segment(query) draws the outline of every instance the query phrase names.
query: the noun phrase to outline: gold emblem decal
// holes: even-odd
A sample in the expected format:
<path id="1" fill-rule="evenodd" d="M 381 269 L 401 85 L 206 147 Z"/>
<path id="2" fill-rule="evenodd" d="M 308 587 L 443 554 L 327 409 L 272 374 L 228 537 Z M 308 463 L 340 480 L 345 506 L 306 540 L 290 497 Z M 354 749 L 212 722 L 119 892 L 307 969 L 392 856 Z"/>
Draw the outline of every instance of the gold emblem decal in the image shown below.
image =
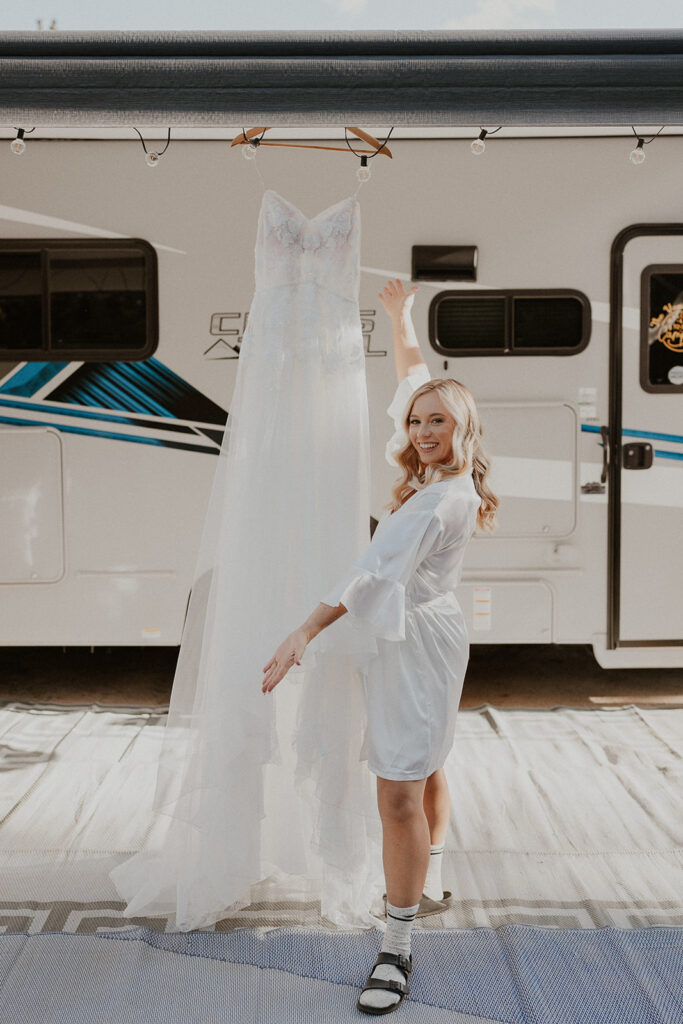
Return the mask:
<path id="1" fill-rule="evenodd" d="M 663 312 L 657 316 L 651 318 L 649 324 L 651 328 L 658 327 L 657 340 L 664 344 L 667 348 L 674 352 L 683 351 L 683 304 L 666 303 L 663 308 Z"/>

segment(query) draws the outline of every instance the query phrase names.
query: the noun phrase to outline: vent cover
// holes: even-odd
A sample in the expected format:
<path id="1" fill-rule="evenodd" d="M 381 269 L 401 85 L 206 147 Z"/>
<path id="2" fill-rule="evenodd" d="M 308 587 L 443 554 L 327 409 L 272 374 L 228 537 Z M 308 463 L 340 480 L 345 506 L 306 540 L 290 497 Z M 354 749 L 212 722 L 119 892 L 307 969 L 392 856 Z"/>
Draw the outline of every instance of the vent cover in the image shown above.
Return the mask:
<path id="1" fill-rule="evenodd" d="M 412 249 L 412 279 L 434 281 L 476 281 L 478 247 L 471 245 L 450 246 L 446 245 L 414 245 Z"/>

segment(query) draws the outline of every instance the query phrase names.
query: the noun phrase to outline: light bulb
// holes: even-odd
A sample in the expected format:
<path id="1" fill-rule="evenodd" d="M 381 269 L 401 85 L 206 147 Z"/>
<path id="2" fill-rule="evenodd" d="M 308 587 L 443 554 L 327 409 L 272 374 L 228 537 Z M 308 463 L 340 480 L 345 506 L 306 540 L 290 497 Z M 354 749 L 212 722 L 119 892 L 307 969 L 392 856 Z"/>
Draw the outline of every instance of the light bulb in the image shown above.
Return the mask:
<path id="1" fill-rule="evenodd" d="M 357 168 L 356 175 L 359 181 L 362 183 L 369 181 L 371 177 L 371 168 L 368 166 L 362 166 L 362 165 Z"/>
<path id="2" fill-rule="evenodd" d="M 160 160 L 160 154 L 154 151 L 150 151 L 145 154 L 145 159 L 148 166 L 153 167 L 157 166 Z"/>
<path id="3" fill-rule="evenodd" d="M 26 142 L 21 138 L 15 138 L 10 145 L 11 152 L 17 155 L 23 154 L 26 148 Z"/>
<path id="4" fill-rule="evenodd" d="M 643 140 L 638 139 L 638 145 L 629 153 L 629 158 L 632 163 L 636 165 L 642 164 L 646 157 L 643 147 Z"/>
<path id="5" fill-rule="evenodd" d="M 252 160 L 256 158 L 257 152 L 258 147 L 253 145 L 253 143 L 249 143 L 248 145 L 244 145 L 242 150 L 243 156 L 246 160 Z"/>
<path id="6" fill-rule="evenodd" d="M 475 155 L 481 155 L 485 150 L 485 143 L 482 138 L 478 138 L 471 142 L 470 146 L 471 152 Z"/>

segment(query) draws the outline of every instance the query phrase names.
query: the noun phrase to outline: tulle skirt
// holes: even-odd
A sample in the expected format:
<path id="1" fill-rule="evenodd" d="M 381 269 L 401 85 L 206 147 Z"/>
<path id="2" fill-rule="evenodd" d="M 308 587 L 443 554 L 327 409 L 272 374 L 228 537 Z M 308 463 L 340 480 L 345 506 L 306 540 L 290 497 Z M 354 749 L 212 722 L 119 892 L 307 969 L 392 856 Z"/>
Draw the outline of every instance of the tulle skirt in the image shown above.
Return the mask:
<path id="1" fill-rule="evenodd" d="M 340 927 L 369 927 L 376 924 L 368 909 L 382 891 L 381 834 L 373 777 L 361 757 L 367 724 L 361 664 L 373 655 L 373 642 L 345 615 L 310 643 L 301 662 L 269 696 L 261 692 L 263 668 L 285 636 L 303 623 L 325 593 L 369 543 L 369 436 L 364 354 L 357 304 L 303 283 L 304 294 L 256 295 L 243 341 L 228 422 L 210 496 L 158 764 L 154 809 L 163 827 L 154 829 L 154 842 L 115 868 L 110 876 L 127 904 L 125 916 L 167 915 L 178 930 L 206 927 L 251 903 L 250 886 L 271 877 L 283 901 L 303 884 L 320 899 L 322 916 Z"/>

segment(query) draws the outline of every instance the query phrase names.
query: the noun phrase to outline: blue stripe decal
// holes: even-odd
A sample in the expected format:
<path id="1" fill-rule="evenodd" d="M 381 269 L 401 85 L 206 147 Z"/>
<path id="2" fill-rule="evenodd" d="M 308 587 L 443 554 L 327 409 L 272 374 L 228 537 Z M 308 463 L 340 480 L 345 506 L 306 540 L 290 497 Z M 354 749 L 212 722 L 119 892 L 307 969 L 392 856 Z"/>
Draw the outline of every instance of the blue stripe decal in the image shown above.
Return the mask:
<path id="1" fill-rule="evenodd" d="M 677 460 L 683 460 L 683 453 L 681 453 L 655 449 L 654 454 L 659 457 Z"/>
<path id="2" fill-rule="evenodd" d="M 15 373 L 4 383 L 0 385 L 0 393 L 13 394 L 25 397 L 30 397 L 58 374 L 63 368 L 67 366 L 68 362 L 31 362 L 26 364 Z"/>
<path id="3" fill-rule="evenodd" d="M 49 413 L 71 417 L 101 420 L 108 422 L 129 424 L 135 426 L 149 425 L 149 420 L 143 421 L 132 416 L 126 416 L 69 408 L 47 402 L 25 402 L 9 400 L 0 397 L 0 408 L 11 408 L 24 409 Z M 159 429 L 170 429 L 188 433 L 196 433 L 195 429 L 187 425 L 175 424 L 171 425 L 162 422 L 157 425 Z"/>
<path id="4" fill-rule="evenodd" d="M 679 443 L 683 443 L 683 436 L 679 435 L 637 430 L 622 429 L 622 436 L 639 437 L 650 439 Z M 596 433 L 599 434 L 601 427 L 582 424 L 581 428 L 582 432 Z"/>
<path id="5" fill-rule="evenodd" d="M 78 363 L 54 362 L 27 363 L 0 384 L 0 395 L 31 398 L 37 390 L 47 384 L 66 366 L 72 371 L 62 380 L 56 382 L 45 398 L 51 401 L 44 406 L 49 410 L 54 410 L 57 403 L 73 406 L 78 405 L 87 409 L 110 410 L 122 417 L 127 413 L 213 425 L 224 428 L 228 412 L 189 383 L 156 358 L 151 357 L 146 360 Z M 187 432 L 190 428 L 177 426 L 171 429 Z M 113 415 L 105 417 L 113 420 Z"/>
<path id="6" fill-rule="evenodd" d="M 166 447 L 198 452 L 206 454 L 219 454 L 219 448 L 211 449 L 206 447 L 167 441 L 156 438 L 103 431 L 96 431 L 78 427 L 60 424 L 51 424 L 44 421 L 34 421 L 10 417 L 0 416 L 0 423 L 9 423 L 22 426 L 31 426 L 52 427 L 59 431 L 122 441 Z"/>
<path id="7" fill-rule="evenodd" d="M 68 379 L 58 384 L 50 396 L 53 401 L 114 410 L 216 425 L 221 428 L 225 425 L 227 412 L 156 358 L 151 357 L 143 361 L 86 363 L 75 369 Z"/>

